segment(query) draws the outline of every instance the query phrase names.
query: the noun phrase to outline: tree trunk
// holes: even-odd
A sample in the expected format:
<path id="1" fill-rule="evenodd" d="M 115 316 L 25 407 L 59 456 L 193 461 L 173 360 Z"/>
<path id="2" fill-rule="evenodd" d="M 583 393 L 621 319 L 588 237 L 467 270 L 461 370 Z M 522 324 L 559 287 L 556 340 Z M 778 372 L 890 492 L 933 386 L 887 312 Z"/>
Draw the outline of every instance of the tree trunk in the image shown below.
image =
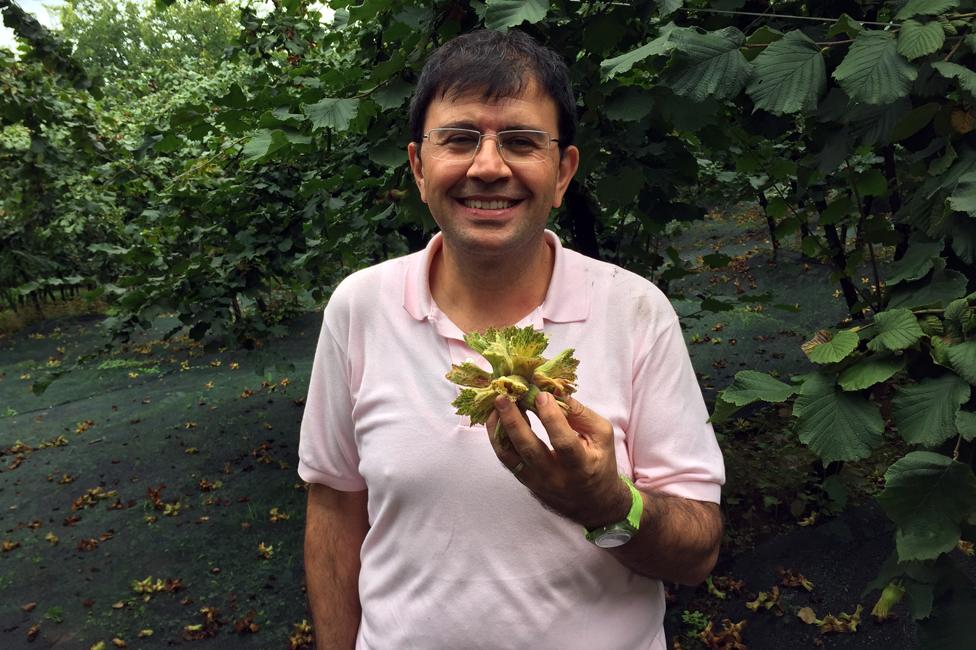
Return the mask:
<path id="1" fill-rule="evenodd" d="M 774 220 L 769 214 L 767 208 L 768 204 L 768 200 L 765 194 L 762 190 L 757 190 L 757 197 L 764 214 L 766 220 L 769 233 L 770 241 L 772 248 L 772 259 L 774 263 L 777 262 L 779 245 L 775 232 L 776 224 Z"/>
<path id="2" fill-rule="evenodd" d="M 568 224 L 572 240 L 572 249 L 594 259 L 600 259 L 599 246 L 596 233 L 597 215 L 598 211 L 591 198 L 585 191 L 578 182 L 574 180 L 570 184 L 565 196 L 566 208 L 565 220 Z"/>

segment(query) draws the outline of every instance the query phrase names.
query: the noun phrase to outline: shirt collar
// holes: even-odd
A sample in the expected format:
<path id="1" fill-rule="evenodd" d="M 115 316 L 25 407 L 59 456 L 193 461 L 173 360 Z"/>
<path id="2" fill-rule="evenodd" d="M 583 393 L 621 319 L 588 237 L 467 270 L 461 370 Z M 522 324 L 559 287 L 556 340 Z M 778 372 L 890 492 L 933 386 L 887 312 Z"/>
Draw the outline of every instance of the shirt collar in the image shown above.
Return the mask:
<path id="1" fill-rule="evenodd" d="M 578 254 L 563 247 L 558 237 L 551 230 L 546 230 L 544 236 L 554 252 L 554 265 L 549 287 L 544 301 L 537 310 L 543 319 L 552 322 L 571 322 L 585 320 L 589 314 L 591 285 L 584 266 L 574 259 Z M 403 308 L 416 320 L 430 319 L 437 310 L 429 289 L 429 268 L 434 255 L 443 245 L 442 234 L 438 233 L 433 236 L 424 250 L 420 254 L 408 256 L 403 291 Z"/>

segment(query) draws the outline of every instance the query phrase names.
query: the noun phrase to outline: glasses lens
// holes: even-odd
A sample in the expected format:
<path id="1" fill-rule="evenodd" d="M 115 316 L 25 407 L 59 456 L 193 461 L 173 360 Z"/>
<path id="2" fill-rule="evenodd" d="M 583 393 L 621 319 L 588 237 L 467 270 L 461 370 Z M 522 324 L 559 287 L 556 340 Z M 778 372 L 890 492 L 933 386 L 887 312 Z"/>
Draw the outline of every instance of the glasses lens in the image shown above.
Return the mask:
<path id="1" fill-rule="evenodd" d="M 500 131 L 497 135 L 485 137 L 494 137 L 503 159 L 511 163 L 539 162 L 546 159 L 548 153 L 550 138 L 547 132 L 533 130 Z M 482 136 L 480 132 L 468 129 L 436 128 L 429 131 L 426 137 L 430 145 L 431 155 L 438 159 L 457 162 L 470 162 L 476 155 Z"/>
<path id="2" fill-rule="evenodd" d="M 545 159 L 548 151 L 549 143 L 549 136 L 546 132 L 530 130 L 520 130 L 518 131 L 504 131 L 499 133 L 497 137 L 501 148 L 502 156 L 507 161 L 516 163 L 541 161 Z"/>
<path id="3" fill-rule="evenodd" d="M 462 129 L 437 128 L 430 131 L 427 137 L 432 146 L 432 153 L 433 157 L 446 160 L 469 160 L 473 158 L 478 147 L 480 139 L 480 132 Z"/>

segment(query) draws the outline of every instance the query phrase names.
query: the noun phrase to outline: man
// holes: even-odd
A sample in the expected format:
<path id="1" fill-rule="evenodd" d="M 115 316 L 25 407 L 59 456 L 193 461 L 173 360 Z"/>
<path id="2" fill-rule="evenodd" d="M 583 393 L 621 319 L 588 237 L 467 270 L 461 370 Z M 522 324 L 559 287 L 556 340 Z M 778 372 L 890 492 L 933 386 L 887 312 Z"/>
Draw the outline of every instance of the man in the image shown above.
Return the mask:
<path id="1" fill-rule="evenodd" d="M 309 484 L 305 555 L 309 597 L 319 648 L 537 648 L 664 649 L 662 580 L 694 584 L 706 578 L 716 560 L 722 525 L 717 505 L 724 476 L 722 461 L 673 309 L 659 291 L 639 276 L 569 251 L 545 227 L 551 209 L 559 206 L 580 159 L 575 145 L 575 106 L 564 62 L 523 34 L 482 31 L 458 37 L 437 50 L 423 69 L 411 107 L 409 160 L 420 194 L 441 229 L 424 251 L 353 273 L 336 290 L 324 314 L 302 429 L 299 473 Z M 539 418 L 528 422 L 502 398 L 486 427 L 472 427 L 449 406 L 458 389 L 443 377 L 452 364 L 468 359 L 488 366 L 462 341 L 465 333 L 516 324 L 543 330 L 550 338 L 549 354 L 573 346 L 580 361 L 577 397 L 566 414 L 544 393 L 537 402 Z M 490 433 L 499 417 L 512 445 L 496 447 Z"/>

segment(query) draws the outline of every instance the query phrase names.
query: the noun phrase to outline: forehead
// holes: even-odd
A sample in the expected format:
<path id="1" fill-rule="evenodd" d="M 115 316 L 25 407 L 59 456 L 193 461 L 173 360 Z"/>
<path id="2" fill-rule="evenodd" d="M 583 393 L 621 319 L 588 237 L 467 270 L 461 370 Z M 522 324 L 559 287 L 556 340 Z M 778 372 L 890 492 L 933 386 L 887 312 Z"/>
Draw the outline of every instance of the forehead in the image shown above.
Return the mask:
<path id="1" fill-rule="evenodd" d="M 555 101 L 532 81 L 517 96 L 496 98 L 485 97 L 482 91 L 476 90 L 460 94 L 450 93 L 443 96 L 437 93 L 428 107 L 423 130 L 445 126 L 475 126 L 482 130 L 501 130 L 507 128 L 533 128 L 554 132 L 558 131 L 558 114 Z"/>

